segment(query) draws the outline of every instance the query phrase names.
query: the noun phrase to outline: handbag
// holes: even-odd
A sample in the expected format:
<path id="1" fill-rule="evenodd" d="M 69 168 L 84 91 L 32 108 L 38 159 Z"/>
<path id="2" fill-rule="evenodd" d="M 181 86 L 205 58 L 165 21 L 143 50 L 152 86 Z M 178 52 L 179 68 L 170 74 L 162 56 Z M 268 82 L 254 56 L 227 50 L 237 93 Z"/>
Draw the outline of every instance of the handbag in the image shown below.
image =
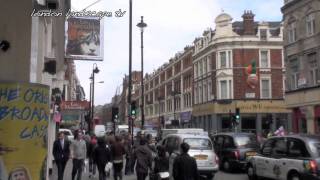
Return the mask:
<path id="1" fill-rule="evenodd" d="M 110 162 L 108 162 L 105 167 L 105 171 L 107 174 L 108 176 L 110 174 L 112 167 L 112 163 Z"/>

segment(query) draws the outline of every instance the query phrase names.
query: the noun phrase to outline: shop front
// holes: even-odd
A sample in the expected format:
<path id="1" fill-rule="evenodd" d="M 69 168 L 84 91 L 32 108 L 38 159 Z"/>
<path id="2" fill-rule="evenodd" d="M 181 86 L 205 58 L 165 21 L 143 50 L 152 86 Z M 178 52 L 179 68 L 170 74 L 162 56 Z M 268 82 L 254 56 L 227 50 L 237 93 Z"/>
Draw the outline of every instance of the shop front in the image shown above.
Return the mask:
<path id="1" fill-rule="evenodd" d="M 190 128 L 191 126 L 191 116 L 192 112 L 190 111 L 186 111 L 188 112 L 181 112 L 180 115 L 180 120 L 181 128 Z"/>
<path id="2" fill-rule="evenodd" d="M 286 94 L 286 106 L 291 110 L 293 122 L 293 132 L 296 133 L 309 133 L 313 134 L 320 133 L 320 93 L 319 88 L 314 88 L 304 91 L 300 91 L 290 92 Z"/>
<path id="3" fill-rule="evenodd" d="M 218 103 L 218 102 L 197 106 L 193 110 L 193 114 L 192 127 L 198 128 L 202 128 L 209 132 L 228 132 L 232 131 L 247 132 L 258 133 L 264 135 L 271 131 L 273 132 L 280 127 L 283 126 L 287 132 L 291 132 L 292 129 L 291 124 L 291 120 L 290 111 L 285 108 L 284 101 L 278 100 L 267 101 L 262 100 L 258 101 L 244 101 L 239 100 L 235 101 L 231 101 L 228 103 Z M 234 126 L 233 127 L 232 116 L 235 112 L 236 107 L 240 109 L 240 120 L 238 125 Z"/>

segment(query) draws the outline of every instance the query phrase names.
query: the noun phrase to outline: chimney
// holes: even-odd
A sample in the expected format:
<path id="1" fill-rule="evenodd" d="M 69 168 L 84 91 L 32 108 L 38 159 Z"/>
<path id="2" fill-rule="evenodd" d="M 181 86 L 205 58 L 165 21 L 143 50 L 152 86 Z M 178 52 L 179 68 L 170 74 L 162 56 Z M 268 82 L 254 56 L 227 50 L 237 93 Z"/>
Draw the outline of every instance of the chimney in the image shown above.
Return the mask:
<path id="1" fill-rule="evenodd" d="M 254 13 L 253 15 L 252 11 L 245 11 L 243 15 L 242 14 L 243 22 L 243 34 L 246 35 L 255 35 L 254 24 Z"/>

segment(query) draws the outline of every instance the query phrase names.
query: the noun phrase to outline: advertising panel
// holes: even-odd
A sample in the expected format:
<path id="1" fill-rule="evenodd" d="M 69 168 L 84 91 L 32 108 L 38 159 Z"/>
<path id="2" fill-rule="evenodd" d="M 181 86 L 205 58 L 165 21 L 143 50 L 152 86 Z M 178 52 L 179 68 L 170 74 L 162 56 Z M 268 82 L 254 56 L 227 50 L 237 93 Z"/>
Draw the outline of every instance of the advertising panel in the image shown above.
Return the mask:
<path id="1" fill-rule="evenodd" d="M 103 30 L 102 21 L 97 18 L 78 18 L 73 17 L 67 19 L 66 48 L 65 53 L 66 51 L 66 58 L 76 60 L 84 60 L 103 61 Z"/>
<path id="2" fill-rule="evenodd" d="M 36 180 L 45 179 L 46 171 L 47 139 L 47 134 L 48 122 L 50 114 L 49 107 L 49 87 L 44 85 L 24 83 L 0 83 L 0 179 L 8 179 L 10 180 L 17 179 Z"/>

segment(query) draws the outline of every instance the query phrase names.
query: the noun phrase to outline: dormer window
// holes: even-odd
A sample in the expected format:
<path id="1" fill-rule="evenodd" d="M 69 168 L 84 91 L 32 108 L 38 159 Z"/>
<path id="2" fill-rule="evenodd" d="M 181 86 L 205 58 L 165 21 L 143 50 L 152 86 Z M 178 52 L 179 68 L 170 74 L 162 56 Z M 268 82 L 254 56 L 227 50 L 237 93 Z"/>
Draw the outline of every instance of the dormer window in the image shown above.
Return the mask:
<path id="1" fill-rule="evenodd" d="M 260 29 L 260 39 L 263 40 L 267 40 L 267 29 Z"/>

